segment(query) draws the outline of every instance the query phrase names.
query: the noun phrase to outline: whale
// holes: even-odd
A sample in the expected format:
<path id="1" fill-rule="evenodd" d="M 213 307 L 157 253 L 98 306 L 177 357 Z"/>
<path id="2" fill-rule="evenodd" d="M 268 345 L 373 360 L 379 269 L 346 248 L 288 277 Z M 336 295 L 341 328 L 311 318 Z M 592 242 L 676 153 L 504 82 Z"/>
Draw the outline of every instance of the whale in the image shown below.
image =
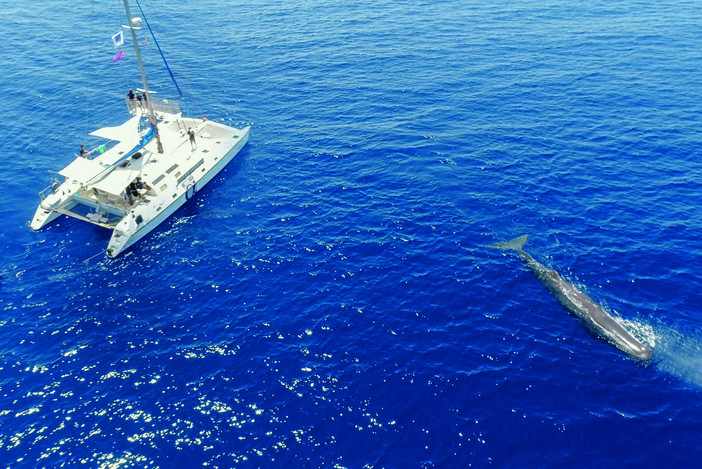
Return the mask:
<path id="1" fill-rule="evenodd" d="M 536 260 L 523 249 L 527 239 L 527 234 L 508 241 L 492 244 L 486 247 L 515 251 L 537 277 L 566 309 L 579 318 L 592 334 L 605 340 L 631 357 L 646 362 L 652 358 L 652 352 L 650 348 L 635 337 L 618 321 L 600 305 L 581 290 L 572 284 L 566 281 L 554 270 L 548 268 Z"/>

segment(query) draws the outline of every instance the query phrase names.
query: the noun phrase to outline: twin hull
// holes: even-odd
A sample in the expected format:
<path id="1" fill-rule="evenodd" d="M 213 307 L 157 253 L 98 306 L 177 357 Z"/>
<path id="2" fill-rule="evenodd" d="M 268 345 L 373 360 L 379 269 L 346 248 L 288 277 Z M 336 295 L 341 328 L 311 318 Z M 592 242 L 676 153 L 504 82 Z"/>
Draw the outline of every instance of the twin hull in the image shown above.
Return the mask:
<path id="1" fill-rule="evenodd" d="M 173 116 L 173 121 L 161 131 L 167 150 L 161 154 L 155 153 L 155 143 L 116 166 L 110 163 L 122 154 L 114 155 L 119 149 L 111 150 L 91 161 L 82 161 L 80 157 L 60 173 L 69 175 L 63 183 L 52 188 L 53 193 L 43 198 L 30 224 L 31 228 L 37 230 L 64 214 L 113 230 L 106 252 L 108 256 L 115 257 L 145 236 L 170 216 L 226 166 L 248 141 L 249 128 L 237 129 L 217 123 L 196 119 L 184 119 L 179 116 Z M 144 195 L 129 203 L 124 195 L 125 182 L 139 175 L 150 189 Z M 95 165 L 102 172 L 96 176 L 72 173 L 69 168 Z M 197 148 L 192 149 L 189 140 L 182 130 L 190 125 L 198 130 Z M 105 191 L 106 186 L 112 190 Z"/>
<path id="2" fill-rule="evenodd" d="M 114 231 L 107 248 L 107 256 L 115 257 L 148 234 L 169 217 L 198 191 L 202 188 L 234 158 L 248 141 L 248 128 L 244 135 L 234 147 L 209 170 L 204 172 L 201 177 L 186 185 L 182 184 L 178 186 L 180 195 L 163 209 L 167 194 L 162 195 L 161 200 L 155 200 L 150 207 L 142 211 L 154 213 L 158 210 L 158 214 L 149 220 L 142 223 L 135 223 L 140 214 L 143 218 L 145 214 L 137 212 L 130 214 L 134 223 L 128 223 L 128 227 L 136 225 L 136 229 L 127 232 L 121 231 L 119 225 Z"/>

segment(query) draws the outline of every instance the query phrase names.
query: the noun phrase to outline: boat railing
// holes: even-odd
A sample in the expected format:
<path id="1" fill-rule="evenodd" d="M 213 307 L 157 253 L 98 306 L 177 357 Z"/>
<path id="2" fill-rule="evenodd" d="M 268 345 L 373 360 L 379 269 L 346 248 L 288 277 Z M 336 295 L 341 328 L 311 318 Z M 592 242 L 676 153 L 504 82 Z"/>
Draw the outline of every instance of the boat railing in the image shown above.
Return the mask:
<path id="1" fill-rule="evenodd" d="M 60 179 L 63 178 L 60 174 L 51 172 L 56 175 L 53 177 L 50 185 L 39 192 L 40 199 L 43 201 L 49 196 L 57 192 L 63 181 Z"/>
<path id="2" fill-rule="evenodd" d="M 157 114 L 170 114 L 175 115 L 181 113 L 180 104 L 177 100 L 171 100 L 159 98 L 152 95 L 151 100 L 152 107 Z M 148 111 L 146 102 L 142 100 L 130 99 L 127 97 L 125 99 L 129 113 L 134 114 L 140 108 L 145 115 Z"/>

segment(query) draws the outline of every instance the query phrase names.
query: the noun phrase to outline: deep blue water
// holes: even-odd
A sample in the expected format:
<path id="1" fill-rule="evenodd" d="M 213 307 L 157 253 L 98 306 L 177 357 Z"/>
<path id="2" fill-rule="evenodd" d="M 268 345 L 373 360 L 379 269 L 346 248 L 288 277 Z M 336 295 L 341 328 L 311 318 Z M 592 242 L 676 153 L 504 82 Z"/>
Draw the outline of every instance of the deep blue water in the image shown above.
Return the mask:
<path id="1" fill-rule="evenodd" d="M 613 467 L 696 467 L 702 457 L 702 326 L 702 181 L 702 4 L 695 1 L 424 1 L 354 0 L 141 2 L 193 113 L 235 125 L 252 125 L 250 143 L 232 164 L 158 230 L 118 259 L 89 258 L 107 247 L 108 231 L 64 218 L 39 233 L 26 227 L 52 171 L 64 167 L 93 129 L 125 120 L 125 90 L 139 85 L 132 52 L 113 65 L 111 37 L 125 21 L 120 1 L 84 2 L 57 0 L 41 9 L 19 0 L 6 0 L 0 34 L 0 88 L 3 94 L 2 168 L 0 318 L 0 462 L 3 467 Z M 518 258 L 483 246 L 529 233 L 528 253 L 582 287 L 654 347 L 652 364 L 644 366 L 588 332 L 561 307 Z M 152 45 L 143 48 L 151 87 L 166 97 L 176 93 Z"/>

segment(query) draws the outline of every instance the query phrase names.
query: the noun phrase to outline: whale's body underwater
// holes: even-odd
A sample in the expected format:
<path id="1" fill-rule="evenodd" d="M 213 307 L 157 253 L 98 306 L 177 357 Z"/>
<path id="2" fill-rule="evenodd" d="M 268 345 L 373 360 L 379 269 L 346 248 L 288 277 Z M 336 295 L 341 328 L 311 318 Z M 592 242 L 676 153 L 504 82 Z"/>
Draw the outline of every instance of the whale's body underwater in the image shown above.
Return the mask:
<path id="1" fill-rule="evenodd" d="M 652 355 L 651 349 L 636 338 L 604 309 L 586 294 L 573 285 L 567 282 L 555 271 L 546 267 L 537 261 L 523 249 L 527 239 L 527 234 L 509 241 L 494 244 L 487 246 L 493 248 L 516 251 L 536 276 L 554 295 L 562 305 L 579 318 L 596 335 L 602 338 L 629 355 L 637 359 L 647 361 L 651 359 Z"/>

